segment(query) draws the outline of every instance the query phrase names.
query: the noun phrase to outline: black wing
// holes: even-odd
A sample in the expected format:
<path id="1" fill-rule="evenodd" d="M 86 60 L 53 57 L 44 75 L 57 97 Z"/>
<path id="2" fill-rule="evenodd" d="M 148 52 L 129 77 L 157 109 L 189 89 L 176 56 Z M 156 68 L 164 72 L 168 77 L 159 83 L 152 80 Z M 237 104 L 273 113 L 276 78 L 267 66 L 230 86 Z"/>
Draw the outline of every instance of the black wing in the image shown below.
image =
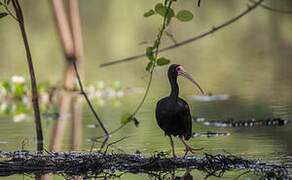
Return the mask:
<path id="1" fill-rule="evenodd" d="M 180 104 L 182 117 L 180 120 L 183 125 L 183 130 L 184 134 L 183 135 L 185 140 L 189 140 L 191 138 L 192 134 L 192 120 L 190 112 L 190 109 L 188 105 L 183 99 L 179 98 L 178 103 Z"/>

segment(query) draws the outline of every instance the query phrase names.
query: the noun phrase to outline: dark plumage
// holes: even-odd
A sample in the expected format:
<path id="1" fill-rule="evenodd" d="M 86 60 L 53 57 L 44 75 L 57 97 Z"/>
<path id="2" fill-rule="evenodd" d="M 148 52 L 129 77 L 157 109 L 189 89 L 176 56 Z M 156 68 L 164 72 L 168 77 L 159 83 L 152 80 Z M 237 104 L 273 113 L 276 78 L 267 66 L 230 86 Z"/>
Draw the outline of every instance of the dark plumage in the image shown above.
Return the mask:
<path id="1" fill-rule="evenodd" d="M 185 140 L 189 140 L 192 134 L 192 121 L 189 107 L 187 103 L 182 99 L 178 97 L 177 98 L 173 98 L 169 96 L 158 101 L 156 111 L 156 116 L 157 122 L 160 128 L 164 131 L 166 135 L 171 136 L 169 135 L 178 136 L 183 136 Z"/>
<path id="2" fill-rule="evenodd" d="M 197 150 L 199 149 L 194 149 L 187 145 L 183 140 L 190 140 L 192 133 L 192 120 L 189 107 L 188 105 L 182 98 L 178 97 L 179 93 L 179 89 L 177 81 L 177 77 L 181 75 L 187 78 L 197 85 L 203 94 L 203 92 L 200 87 L 191 77 L 188 73 L 186 73 L 181 65 L 173 64 L 168 68 L 168 76 L 171 87 L 171 91 L 170 96 L 163 98 L 158 101 L 156 108 L 156 119 L 159 126 L 165 133 L 165 135 L 169 136 L 174 158 L 175 158 L 173 143 L 171 136 L 178 136 L 186 147 L 186 153 L 189 151 Z"/>

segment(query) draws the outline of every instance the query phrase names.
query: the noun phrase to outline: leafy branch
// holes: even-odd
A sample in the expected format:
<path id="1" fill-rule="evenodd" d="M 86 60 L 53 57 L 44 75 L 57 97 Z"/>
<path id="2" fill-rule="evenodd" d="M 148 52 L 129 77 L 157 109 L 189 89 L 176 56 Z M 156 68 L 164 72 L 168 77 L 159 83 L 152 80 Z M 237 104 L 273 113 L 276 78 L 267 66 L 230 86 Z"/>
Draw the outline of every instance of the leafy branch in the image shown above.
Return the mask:
<path id="1" fill-rule="evenodd" d="M 94 115 L 94 116 L 100 125 L 103 131 L 105 132 L 107 138 L 109 135 L 109 134 L 102 122 L 98 116 L 91 103 L 87 95 L 84 90 L 81 80 L 80 75 L 79 75 L 76 63 L 76 61 L 72 61 L 76 75 L 78 83 L 80 88 L 80 92 L 84 97 L 91 110 Z"/>
<path id="2" fill-rule="evenodd" d="M 170 63 L 170 60 L 164 57 L 159 57 L 158 55 L 160 51 L 160 46 L 162 37 L 171 21 L 174 17 L 179 20 L 183 22 L 189 21 L 193 19 L 193 15 L 190 11 L 186 10 L 180 10 L 176 15 L 175 12 L 172 8 L 173 3 L 177 1 L 173 0 L 164 0 L 164 3 L 156 3 L 155 8 L 150 10 L 145 13 L 144 14 L 145 19 L 146 18 L 156 14 L 162 16 L 163 18 L 162 24 L 160 29 L 157 35 L 157 37 L 152 46 L 147 47 L 146 50 L 146 54 L 147 58 L 149 61 L 146 67 L 146 71 L 150 73 L 147 85 L 146 90 L 142 99 L 132 114 L 127 113 L 123 115 L 121 120 L 122 124 L 126 124 L 127 122 L 134 121 L 137 126 L 137 120 L 135 116 L 141 108 L 145 101 L 150 89 L 153 77 L 153 73 L 157 65 L 158 66 L 162 66 L 166 65 Z"/>
<path id="3" fill-rule="evenodd" d="M 7 12 L 0 12 L 0 19 L 6 17 L 8 15 L 10 15 L 14 20 L 18 21 L 17 17 L 12 13 L 8 6 L 9 5 L 11 1 L 9 0 L 4 0 L 4 2 L 0 2 L 0 7 L 3 6 L 6 11 Z"/>
<path id="4" fill-rule="evenodd" d="M 210 30 L 209 30 L 191 38 L 185 40 L 161 49 L 159 49 L 159 52 L 163 52 L 166 51 L 183 46 L 187 44 L 198 40 L 216 32 L 219 30 L 232 24 L 240 19 L 259 6 L 265 0 L 259 0 L 259 1 L 250 6 L 246 7 L 248 8 L 236 16 L 226 21 L 220 25 L 219 26 L 215 26 Z M 109 62 L 105 63 L 100 65 L 100 67 L 104 67 L 112 65 L 129 61 L 134 60 L 148 55 L 146 53 L 142 53 L 137 55 Z"/>

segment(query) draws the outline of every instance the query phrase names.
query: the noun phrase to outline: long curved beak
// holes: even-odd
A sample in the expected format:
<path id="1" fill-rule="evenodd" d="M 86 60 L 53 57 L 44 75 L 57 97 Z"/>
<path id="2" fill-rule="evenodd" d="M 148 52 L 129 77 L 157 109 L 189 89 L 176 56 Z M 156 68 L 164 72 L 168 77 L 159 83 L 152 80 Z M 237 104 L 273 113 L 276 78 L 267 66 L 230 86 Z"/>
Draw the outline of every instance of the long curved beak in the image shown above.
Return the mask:
<path id="1" fill-rule="evenodd" d="M 186 72 L 182 70 L 180 70 L 179 72 L 178 70 L 178 75 L 182 75 L 184 77 L 188 79 L 198 87 L 202 94 L 204 94 L 204 92 L 198 83 Z"/>

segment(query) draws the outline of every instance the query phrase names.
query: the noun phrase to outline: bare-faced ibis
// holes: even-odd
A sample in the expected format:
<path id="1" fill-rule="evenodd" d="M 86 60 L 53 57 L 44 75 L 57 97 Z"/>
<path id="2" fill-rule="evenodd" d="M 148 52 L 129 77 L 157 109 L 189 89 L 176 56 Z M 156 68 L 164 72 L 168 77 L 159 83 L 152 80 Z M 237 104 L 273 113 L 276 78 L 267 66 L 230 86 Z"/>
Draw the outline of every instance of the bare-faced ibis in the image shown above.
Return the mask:
<path id="1" fill-rule="evenodd" d="M 180 76 L 186 77 L 188 79 L 198 87 L 203 95 L 204 93 L 199 85 L 188 73 L 184 71 L 184 69 L 181 65 L 175 64 L 171 64 L 168 70 L 168 76 L 171 87 L 170 97 L 168 96 L 159 100 L 156 107 L 156 119 L 159 126 L 165 133 L 165 135 L 169 136 L 171 146 L 174 159 L 176 158 L 172 137 L 173 136 L 178 136 L 180 140 L 181 140 L 185 147 L 185 157 L 188 152 L 192 152 L 203 149 L 202 148 L 198 149 L 193 148 L 186 144 L 185 140 L 189 140 L 192 135 L 192 120 L 189 107 L 188 105 L 182 98 L 178 97 L 179 93 L 179 89 L 177 81 L 177 77 Z"/>

